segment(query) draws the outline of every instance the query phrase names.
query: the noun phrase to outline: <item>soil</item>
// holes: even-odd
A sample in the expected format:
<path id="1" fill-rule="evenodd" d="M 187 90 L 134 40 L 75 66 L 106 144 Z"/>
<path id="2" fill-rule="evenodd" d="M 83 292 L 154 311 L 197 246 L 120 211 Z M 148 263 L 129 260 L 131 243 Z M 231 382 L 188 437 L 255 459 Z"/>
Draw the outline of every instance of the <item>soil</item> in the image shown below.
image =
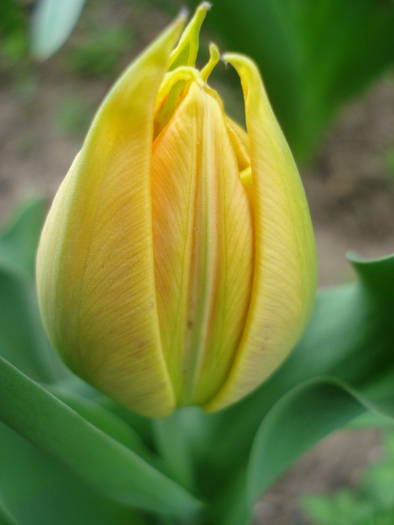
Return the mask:
<path id="1" fill-rule="evenodd" d="M 394 195 L 393 191 L 394 163 L 394 79 L 388 76 L 371 87 L 364 96 L 345 108 L 336 119 L 331 130 L 323 142 L 312 166 L 301 171 L 312 215 L 318 251 L 319 283 L 321 287 L 334 285 L 353 278 L 353 273 L 344 256 L 348 250 L 356 251 L 366 257 L 377 257 L 394 252 Z M 68 53 L 67 47 L 47 62 L 32 68 L 34 84 L 30 90 L 21 89 L 18 70 L 0 70 L 0 159 L 0 224 L 4 223 L 17 205 L 32 195 L 43 194 L 51 201 L 81 144 L 81 133 L 65 131 L 64 122 L 59 124 L 59 110 L 71 96 L 77 97 L 89 116 L 110 86 L 109 81 L 72 76 L 62 64 Z M 312 492 L 330 492 L 341 486 L 356 484 L 365 465 L 378 457 L 380 449 L 379 431 L 340 431 L 325 439 L 297 462 L 285 476 L 275 484 L 256 507 L 256 524 L 284 525 L 291 524 L 303 525 L 308 523 L 299 506 L 300 495 Z M 167 16 L 153 9 L 148 10 L 137 2 L 130 2 L 126 15 L 136 21 L 134 55 L 165 25 Z M 140 32 L 139 27 L 148 27 L 149 31 Z"/>

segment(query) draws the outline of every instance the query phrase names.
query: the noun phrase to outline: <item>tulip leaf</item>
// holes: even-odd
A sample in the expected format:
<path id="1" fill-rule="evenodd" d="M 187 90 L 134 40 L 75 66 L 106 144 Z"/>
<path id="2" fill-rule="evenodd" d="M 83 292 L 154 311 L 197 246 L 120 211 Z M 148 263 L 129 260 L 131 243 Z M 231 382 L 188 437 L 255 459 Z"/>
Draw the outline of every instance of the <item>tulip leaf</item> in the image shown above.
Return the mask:
<path id="1" fill-rule="evenodd" d="M 14 521 L 6 521 L 7 525 L 67 525 L 71 524 L 80 525 L 130 525 L 148 525 L 141 515 L 135 511 L 122 505 L 112 501 L 94 490 L 57 461 L 38 449 L 6 426 L 0 423 L 0 492 L 5 516 L 12 516 Z"/>
<path id="2" fill-rule="evenodd" d="M 44 199 L 32 199 L 26 203 L 16 215 L 10 225 L 0 233 L 0 270 L 8 272 L 15 276 L 27 281 L 33 281 L 35 272 L 35 259 L 41 231 L 45 215 L 45 203 Z"/>
<path id="3" fill-rule="evenodd" d="M 29 199 L 15 215 L 9 225 L 0 234 L 0 354 L 28 376 L 38 381 L 49 383 L 64 377 L 71 375 L 50 345 L 41 321 L 34 284 L 35 262 L 37 248 L 45 215 L 45 200 L 41 198 Z"/>
<path id="4" fill-rule="evenodd" d="M 34 57 L 40 60 L 46 60 L 58 50 L 65 42 L 73 30 L 80 16 L 86 0 L 40 0 L 37 4 L 32 23 L 32 53 Z"/>
<path id="5" fill-rule="evenodd" d="M 264 419 L 256 435 L 251 452 L 248 471 L 247 488 L 248 503 L 251 507 L 262 491 L 268 487 L 272 481 L 288 467 L 292 461 L 323 437 L 333 431 L 343 426 L 349 421 L 369 409 L 394 417 L 394 397 L 372 404 L 347 387 L 339 381 L 327 378 L 319 378 L 302 383 L 286 394 L 271 410 Z"/>
<path id="6" fill-rule="evenodd" d="M 36 380 L 50 383 L 68 374 L 67 370 L 51 346 L 45 333 L 39 314 L 36 293 L 32 283 L 27 283 L 0 269 L 0 355 L 5 358 L 30 377 Z"/>
<path id="7" fill-rule="evenodd" d="M 158 459 L 148 448 L 135 430 L 118 417 L 107 410 L 94 401 L 86 399 L 70 391 L 56 386 L 51 386 L 48 390 L 90 423 L 118 442 L 125 446 L 149 463 L 158 466 Z"/>
<path id="8" fill-rule="evenodd" d="M 92 425 L 43 388 L 23 374 L 2 358 L 0 358 L 0 419 L 12 429 L 64 464 L 93 488 L 119 503 L 140 509 L 182 516 L 194 513 L 201 507 L 201 503 L 184 489 L 155 469 L 134 453 Z"/>

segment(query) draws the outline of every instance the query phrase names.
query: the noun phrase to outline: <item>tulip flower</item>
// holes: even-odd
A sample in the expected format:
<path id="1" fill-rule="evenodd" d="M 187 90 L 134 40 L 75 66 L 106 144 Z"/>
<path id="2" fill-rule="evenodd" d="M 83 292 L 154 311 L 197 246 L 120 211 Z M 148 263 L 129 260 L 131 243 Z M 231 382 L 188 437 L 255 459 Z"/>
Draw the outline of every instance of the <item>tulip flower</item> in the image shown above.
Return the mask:
<path id="1" fill-rule="evenodd" d="M 77 374 L 121 404 L 144 415 L 162 418 L 178 407 L 198 404 L 208 411 L 221 409 L 241 399 L 264 381 L 288 355 L 308 321 L 314 301 L 316 272 L 314 240 L 307 203 L 293 157 L 271 108 L 257 66 L 250 58 L 236 53 L 225 54 L 222 59 L 237 70 L 244 93 L 246 131 L 227 116 L 220 95 L 208 85 L 209 75 L 221 56 L 215 44 L 210 46 L 210 62 L 200 71 L 195 67 L 200 29 L 209 5 L 203 2 L 181 35 L 186 19 L 182 13 L 123 74 L 99 108 L 81 150 L 74 161 L 55 198 L 42 233 L 37 260 L 37 284 L 41 313 L 49 338 L 67 365 Z"/>

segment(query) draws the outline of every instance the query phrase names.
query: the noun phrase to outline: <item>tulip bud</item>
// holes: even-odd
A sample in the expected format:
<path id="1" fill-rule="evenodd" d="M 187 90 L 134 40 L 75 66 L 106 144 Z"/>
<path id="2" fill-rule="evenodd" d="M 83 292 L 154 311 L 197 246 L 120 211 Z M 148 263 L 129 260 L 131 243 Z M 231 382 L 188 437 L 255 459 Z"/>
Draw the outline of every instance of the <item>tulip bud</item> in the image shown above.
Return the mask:
<path id="1" fill-rule="evenodd" d="M 210 412 L 228 406 L 252 391 L 275 370 L 291 350 L 309 318 L 314 300 L 316 273 L 314 240 L 306 199 L 292 155 L 271 108 L 256 65 L 247 57 L 228 53 L 222 58 L 238 72 L 243 87 L 247 133 L 226 115 L 219 95 L 206 82 L 220 55 L 216 45 L 211 45 L 209 63 L 200 71 L 195 68 L 199 31 L 209 5 L 203 2 L 175 46 L 185 23 L 183 14 L 125 71 L 99 108 L 81 150 L 56 195 L 43 230 L 37 258 L 37 285 L 42 318 L 51 341 L 69 367 L 78 375 L 125 406 L 147 416 L 161 417 L 170 414 L 177 406 L 200 405 Z"/>

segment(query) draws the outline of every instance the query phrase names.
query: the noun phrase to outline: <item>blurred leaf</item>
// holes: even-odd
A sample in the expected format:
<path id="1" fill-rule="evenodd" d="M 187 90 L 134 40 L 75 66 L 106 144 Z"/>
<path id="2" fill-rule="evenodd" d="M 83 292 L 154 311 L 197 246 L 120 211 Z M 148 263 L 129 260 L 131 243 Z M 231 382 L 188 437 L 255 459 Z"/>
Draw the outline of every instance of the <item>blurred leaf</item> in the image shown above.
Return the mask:
<path id="1" fill-rule="evenodd" d="M 49 343 L 40 318 L 35 290 L 32 284 L 26 284 L 0 270 L 0 355 L 5 358 L 34 380 L 51 383 L 69 373 L 64 365 Z"/>
<path id="2" fill-rule="evenodd" d="M 14 518 L 2 502 L 0 500 L 0 525 L 18 525 L 17 521 Z"/>
<path id="3" fill-rule="evenodd" d="M 332 497 L 324 496 L 307 496 L 302 499 L 302 506 L 312 520 L 320 525 L 383 525 L 383 524 L 390 525 L 391 521 L 386 522 L 381 520 L 382 516 L 379 516 L 376 508 L 368 501 L 357 498 L 355 494 L 349 490 L 344 489 L 337 491 Z"/>
<path id="4" fill-rule="evenodd" d="M 134 511 L 120 504 L 114 502 L 94 490 L 54 459 L 39 450 L 33 445 L 4 425 L 0 423 L 0 493 L 7 510 L 18 520 L 14 522 L 10 521 L 10 525 L 79 525 L 147 525 L 151 522 L 146 521 Z"/>
<path id="5" fill-rule="evenodd" d="M 68 374 L 67 370 L 49 343 L 40 318 L 36 294 L 33 282 L 34 276 L 36 252 L 44 218 L 45 208 L 43 199 L 35 199 L 27 202 L 15 215 L 9 226 L 0 233 L 0 355 L 4 357 L 33 379 L 50 383 Z"/>
<path id="6" fill-rule="evenodd" d="M 249 505 L 253 504 L 261 492 L 299 456 L 324 436 L 341 427 L 353 418 L 360 415 L 367 408 L 372 408 L 370 403 L 339 382 L 328 378 L 319 378 L 302 383 L 286 394 L 272 409 L 263 420 L 254 440 L 249 462 L 247 488 Z M 386 399 L 381 404 L 375 401 L 374 408 L 378 412 L 387 413 L 394 417 L 394 394 L 389 409 Z"/>
<path id="7" fill-rule="evenodd" d="M 372 467 L 367 473 L 364 480 L 365 487 L 368 492 L 368 495 L 373 498 L 378 503 L 379 507 L 386 508 L 394 508 L 394 464 L 388 462 Z"/>
<path id="8" fill-rule="evenodd" d="M 347 428 L 352 429 L 380 428 L 384 429 L 394 428 L 394 419 L 369 411 L 356 418 L 347 424 Z"/>
<path id="9" fill-rule="evenodd" d="M 7 229 L 3 230 L 0 234 L 0 270 L 5 270 L 25 280 L 33 281 L 35 274 L 35 261 L 38 244 L 45 216 L 45 200 L 40 198 L 38 199 L 33 199 L 24 204 L 20 211 L 15 214 L 14 219 Z"/>
<path id="10" fill-rule="evenodd" d="M 331 502 L 327 496 L 323 495 L 312 495 L 310 496 L 306 496 L 302 498 L 302 507 L 307 513 L 310 518 L 316 521 L 320 524 L 326 524 L 328 525 L 334 523 L 334 514 Z"/>
<path id="11" fill-rule="evenodd" d="M 177 515 L 186 515 L 194 513 L 200 508 L 200 503 L 184 489 L 152 467 L 134 453 L 99 430 L 0 357 L 0 418 L 8 426 L 66 465 L 94 488 L 116 501 L 140 509 Z"/>
<path id="12" fill-rule="evenodd" d="M 79 18 L 86 0 L 38 0 L 32 23 L 32 53 L 34 57 L 40 60 L 46 60 L 58 50 L 65 42 L 73 30 Z"/>
<path id="13" fill-rule="evenodd" d="M 0 5 L 0 57 L 7 63 L 14 64 L 20 60 L 26 55 L 27 49 L 27 26 L 26 15 L 21 3 L 14 0 L 1 0 Z"/>
<path id="14" fill-rule="evenodd" d="M 258 62 L 273 106 L 297 160 L 304 160 L 309 158 L 330 121 L 341 105 L 358 94 L 375 78 L 388 68 L 394 61 L 394 4 L 388 0 L 249 0 L 243 3 L 236 0 L 216 0 L 206 21 L 222 41 L 226 49 L 248 54 Z M 200 0 L 190 0 L 190 4 L 197 5 Z"/>
<path id="15" fill-rule="evenodd" d="M 332 495 L 307 495 L 301 499 L 301 504 L 308 516 L 314 523 L 322 525 L 326 524 L 345 525 L 392 525 L 394 521 L 394 500 L 393 496 L 394 464 L 390 449 L 393 443 L 394 434 L 390 432 L 386 437 L 384 458 L 366 469 L 361 486 L 356 490 L 342 489 L 337 491 Z"/>
<path id="16" fill-rule="evenodd" d="M 87 77 L 97 76 L 95 77 L 107 78 L 114 73 L 119 65 L 119 59 L 126 53 L 130 53 L 134 43 L 134 36 L 129 28 L 92 27 L 90 38 L 85 42 L 78 46 L 74 46 L 69 50 L 68 59 L 68 66 L 71 71 L 81 76 Z"/>

